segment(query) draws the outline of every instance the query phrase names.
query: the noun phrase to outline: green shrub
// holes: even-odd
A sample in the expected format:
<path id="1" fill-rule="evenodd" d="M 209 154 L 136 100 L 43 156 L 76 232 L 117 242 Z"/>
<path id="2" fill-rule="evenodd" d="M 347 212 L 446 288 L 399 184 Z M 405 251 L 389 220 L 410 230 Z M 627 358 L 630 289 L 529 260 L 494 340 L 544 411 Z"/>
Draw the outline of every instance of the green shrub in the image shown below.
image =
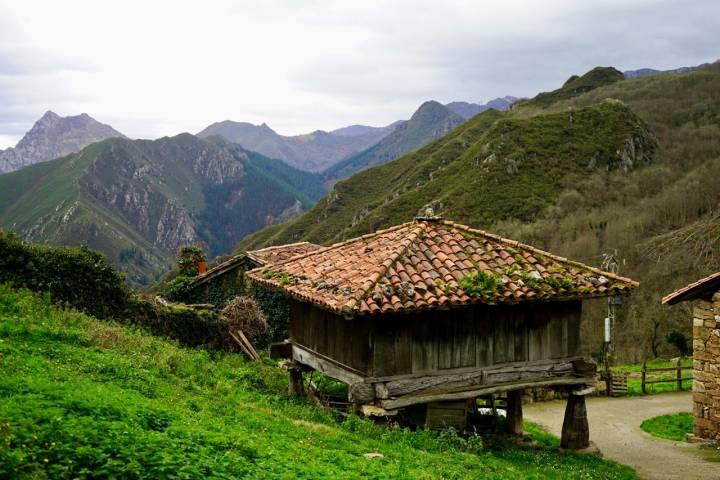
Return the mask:
<path id="1" fill-rule="evenodd" d="M 48 292 L 55 303 L 66 303 L 81 311 L 100 317 L 114 317 L 124 310 L 130 294 L 123 277 L 113 266 L 108 263 L 102 254 L 92 251 L 85 246 L 69 248 L 65 247 L 53 247 L 25 243 L 14 235 L 0 231 L 0 282 L 10 282 L 17 286 L 40 292 Z"/>
<path id="2" fill-rule="evenodd" d="M 142 326 L 155 335 L 174 339 L 184 346 L 193 347 L 203 346 L 212 350 L 234 350 L 234 345 L 228 333 L 229 327 L 228 321 L 214 311 L 192 309 L 181 304 L 169 306 L 159 305 L 147 299 L 140 297 L 135 297 L 129 303 L 121 322 Z"/>
<path id="3" fill-rule="evenodd" d="M 288 333 L 290 312 L 289 301 L 287 297 L 281 293 L 277 291 L 257 284 L 253 284 L 250 289 L 251 296 L 253 297 L 266 317 L 269 327 L 268 337 L 270 342 L 279 342 L 288 338 L 289 332 Z"/>
<path id="4" fill-rule="evenodd" d="M 190 289 L 189 287 L 193 284 L 196 278 L 195 276 L 179 275 L 174 278 L 160 287 L 157 292 L 159 296 L 174 302 L 184 302 L 191 303 L 187 301 Z"/>
<path id="5" fill-rule="evenodd" d="M 104 256 L 83 246 L 74 248 L 54 247 L 24 243 L 15 236 L 0 231 L 0 282 L 10 282 L 15 286 L 46 294 L 53 302 L 62 304 L 103 319 L 114 319 L 123 323 L 143 326 L 152 333 L 174 339 L 187 346 L 205 346 L 211 349 L 232 350 L 234 347 L 228 335 L 228 323 L 216 313 L 209 311 L 199 311 L 182 307 L 165 307 L 132 295 L 119 272 L 105 260 Z M 178 277 L 172 288 L 179 290 L 188 277 Z"/>
<path id="6" fill-rule="evenodd" d="M 688 352 L 688 340 L 685 334 L 675 329 L 673 329 L 667 333 L 666 338 L 667 342 L 677 348 L 678 351 L 681 356 L 686 356 Z"/>

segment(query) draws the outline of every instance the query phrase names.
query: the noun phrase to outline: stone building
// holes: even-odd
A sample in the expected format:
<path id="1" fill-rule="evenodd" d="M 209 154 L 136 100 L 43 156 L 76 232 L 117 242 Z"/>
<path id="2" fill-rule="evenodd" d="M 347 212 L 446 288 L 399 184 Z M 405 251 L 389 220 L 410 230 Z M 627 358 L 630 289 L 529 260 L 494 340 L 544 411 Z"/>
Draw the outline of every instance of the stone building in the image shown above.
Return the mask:
<path id="1" fill-rule="evenodd" d="M 186 292 L 182 300 L 186 303 L 206 303 L 221 307 L 229 300 L 239 295 L 245 295 L 249 293 L 245 283 L 245 272 L 258 267 L 288 259 L 298 255 L 302 255 L 321 248 L 321 246 L 307 242 L 300 242 L 292 244 L 268 247 L 263 249 L 243 252 L 233 256 L 209 269 L 195 278 L 192 283 L 186 285 Z"/>
<path id="2" fill-rule="evenodd" d="M 699 438 L 720 441 L 720 271 L 710 276 L 697 281 L 664 297 L 661 303 L 671 305 L 685 301 L 696 300 L 693 310 L 693 370 L 694 376 L 693 391 L 694 434 Z"/>

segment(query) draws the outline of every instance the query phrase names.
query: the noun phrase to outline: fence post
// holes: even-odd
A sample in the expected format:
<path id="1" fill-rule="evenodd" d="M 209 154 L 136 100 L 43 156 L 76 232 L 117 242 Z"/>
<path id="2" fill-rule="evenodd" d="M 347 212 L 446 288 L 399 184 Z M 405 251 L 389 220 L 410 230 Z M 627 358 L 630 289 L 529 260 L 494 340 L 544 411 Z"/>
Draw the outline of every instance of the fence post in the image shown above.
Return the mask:
<path id="1" fill-rule="evenodd" d="M 644 360 L 642 365 L 641 376 L 641 389 L 643 394 L 646 394 L 646 360 Z"/>
<path id="2" fill-rule="evenodd" d="M 681 355 L 678 359 L 677 364 L 677 382 L 678 390 L 681 391 L 683 390 L 682 385 L 682 374 L 681 363 L 682 357 Z"/>

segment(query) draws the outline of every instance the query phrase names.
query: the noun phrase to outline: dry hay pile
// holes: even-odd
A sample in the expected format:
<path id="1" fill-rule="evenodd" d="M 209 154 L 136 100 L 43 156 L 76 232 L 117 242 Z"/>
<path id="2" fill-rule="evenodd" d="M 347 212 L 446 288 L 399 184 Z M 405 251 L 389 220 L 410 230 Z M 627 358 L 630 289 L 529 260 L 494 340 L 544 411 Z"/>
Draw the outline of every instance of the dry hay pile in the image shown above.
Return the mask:
<path id="1" fill-rule="evenodd" d="M 267 320 L 254 299 L 243 296 L 237 296 L 226 303 L 220 314 L 226 318 L 230 331 L 241 330 L 250 341 L 256 340 L 268 332 L 268 325 Z"/>

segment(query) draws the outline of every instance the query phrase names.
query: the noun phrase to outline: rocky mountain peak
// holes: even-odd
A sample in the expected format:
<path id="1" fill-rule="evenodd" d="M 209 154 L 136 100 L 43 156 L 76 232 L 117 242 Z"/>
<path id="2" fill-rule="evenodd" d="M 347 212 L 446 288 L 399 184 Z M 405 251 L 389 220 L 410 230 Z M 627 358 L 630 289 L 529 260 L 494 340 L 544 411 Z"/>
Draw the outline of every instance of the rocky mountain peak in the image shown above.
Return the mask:
<path id="1" fill-rule="evenodd" d="M 29 165 L 54 159 L 79 151 L 91 143 L 113 137 L 125 137 L 110 126 L 97 121 L 85 113 L 75 116 L 62 117 L 49 109 L 19 141 L 16 147 L 0 152 L 0 173 L 14 171 Z"/>
<path id="2" fill-rule="evenodd" d="M 43 115 L 38 121 L 37 123 L 47 123 L 53 121 L 60 120 L 61 118 L 60 116 L 51 110 L 47 110 Z"/>

